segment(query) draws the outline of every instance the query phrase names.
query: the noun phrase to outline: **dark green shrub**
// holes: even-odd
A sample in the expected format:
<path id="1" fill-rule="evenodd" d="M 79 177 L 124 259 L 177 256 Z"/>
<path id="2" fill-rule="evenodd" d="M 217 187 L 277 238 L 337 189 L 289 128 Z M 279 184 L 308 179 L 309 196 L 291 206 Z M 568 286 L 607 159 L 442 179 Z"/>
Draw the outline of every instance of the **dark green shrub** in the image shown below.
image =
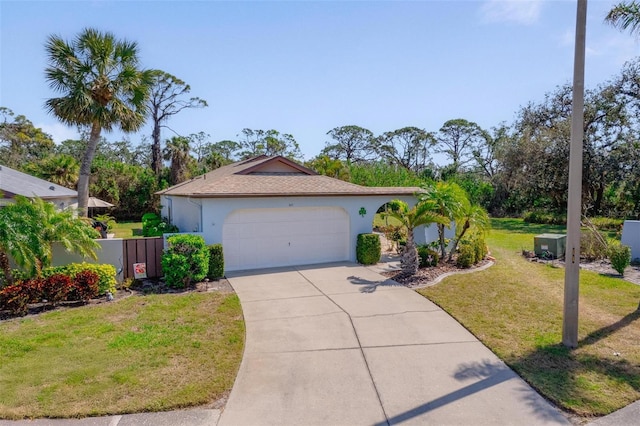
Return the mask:
<path id="1" fill-rule="evenodd" d="M 429 267 L 434 267 L 438 265 L 439 261 L 439 255 L 437 251 L 432 249 L 426 245 L 421 245 L 417 247 L 418 253 L 420 260 L 419 266 L 422 268 Z"/>
<path id="2" fill-rule="evenodd" d="M 551 213 L 544 211 L 533 210 L 535 211 L 524 212 L 523 217 L 523 221 L 529 223 L 541 224 L 562 225 L 566 225 L 566 215 L 562 214 L 555 213 Z"/>
<path id="3" fill-rule="evenodd" d="M 381 248 L 380 239 L 377 234 L 358 234 L 356 252 L 358 262 L 365 265 L 377 264 L 381 256 Z"/>
<path id="4" fill-rule="evenodd" d="M 208 278 L 213 279 L 218 279 L 224 277 L 224 260 L 223 249 L 222 244 L 214 244 L 209 246 L 208 245 L 209 257 L 209 261 Z"/>
<path id="5" fill-rule="evenodd" d="M 179 232 L 178 228 L 174 225 L 170 224 L 166 218 L 162 218 L 158 215 L 154 213 L 145 213 L 142 218 L 142 231 L 144 237 L 148 237 L 161 236 L 166 233 L 174 233 Z"/>
<path id="6" fill-rule="evenodd" d="M 178 288 L 184 288 L 205 278 L 209 270 L 209 254 L 203 237 L 196 235 L 184 234 L 170 236 L 167 240 L 168 248 L 162 256 L 162 267 L 167 286 Z"/>
<path id="7" fill-rule="evenodd" d="M 82 263 L 74 263 L 62 266 L 45 268 L 42 272 L 43 277 L 47 277 L 57 273 L 65 274 L 69 276 L 73 279 L 82 271 L 91 271 L 97 274 L 99 278 L 98 283 L 98 295 L 104 295 L 107 291 L 114 295 L 116 291 L 116 270 L 114 266 L 110 264 L 92 264 L 84 262 Z"/>
<path id="8" fill-rule="evenodd" d="M 464 240 L 459 243 L 458 250 L 458 255 L 456 261 L 457 266 L 464 268 L 468 268 L 475 264 L 476 260 L 475 258 L 476 254 L 474 246 L 469 240 Z"/>
<path id="9" fill-rule="evenodd" d="M 608 252 L 609 258 L 611 262 L 612 266 L 620 275 L 624 275 L 624 270 L 630 265 L 631 257 L 631 251 L 629 246 L 613 243 L 615 244 L 610 244 Z"/>
<path id="10" fill-rule="evenodd" d="M 487 256 L 488 252 L 486 242 L 483 234 L 475 234 L 471 240 L 474 248 L 475 253 L 475 257 L 474 264 L 479 262 Z"/>

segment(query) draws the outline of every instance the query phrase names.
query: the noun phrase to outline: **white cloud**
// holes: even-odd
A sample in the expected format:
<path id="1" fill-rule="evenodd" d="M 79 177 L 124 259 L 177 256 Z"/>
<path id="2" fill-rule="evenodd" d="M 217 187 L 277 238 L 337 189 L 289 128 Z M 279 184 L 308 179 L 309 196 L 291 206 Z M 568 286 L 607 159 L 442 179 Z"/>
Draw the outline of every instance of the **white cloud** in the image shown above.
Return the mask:
<path id="1" fill-rule="evenodd" d="M 541 14 L 542 4 L 542 0 L 487 0 L 481 7 L 480 11 L 483 21 L 489 23 L 506 22 L 526 25 L 530 25 L 536 22 L 539 18 Z"/>
<path id="2" fill-rule="evenodd" d="M 78 139 L 79 135 L 76 129 L 72 127 L 69 127 L 61 123 L 48 123 L 44 124 L 40 123 L 41 124 L 34 124 L 34 126 L 42 129 L 45 133 L 49 134 L 56 143 L 60 143 L 65 140 L 70 139 Z"/>

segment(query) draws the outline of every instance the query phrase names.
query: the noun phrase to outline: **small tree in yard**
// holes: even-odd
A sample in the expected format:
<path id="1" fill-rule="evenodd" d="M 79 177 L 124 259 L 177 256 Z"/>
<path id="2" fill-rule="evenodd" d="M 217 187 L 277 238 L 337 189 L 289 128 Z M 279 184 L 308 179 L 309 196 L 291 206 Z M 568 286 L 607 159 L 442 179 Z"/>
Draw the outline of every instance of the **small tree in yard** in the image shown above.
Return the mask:
<path id="1" fill-rule="evenodd" d="M 163 272 L 168 286 L 176 288 L 184 288 L 189 286 L 204 279 L 209 271 L 209 253 L 205 241 L 201 236 L 187 234 L 173 235 L 167 239 L 168 247 L 161 259 Z"/>
<path id="2" fill-rule="evenodd" d="M 389 204 L 390 210 L 386 214 L 399 220 L 406 229 L 407 233 L 407 242 L 401 258 L 401 265 L 403 273 L 408 276 L 414 275 L 418 271 L 420 261 L 416 245 L 413 238 L 413 232 L 416 227 L 432 223 L 445 224 L 449 222 L 447 218 L 439 214 L 434 212 L 434 206 L 429 202 L 419 202 L 417 205 L 410 209 L 405 202 L 399 200 L 395 200 Z"/>
<path id="3" fill-rule="evenodd" d="M 631 251 L 629 246 L 624 245 L 617 243 L 613 243 L 609 245 L 608 252 L 609 258 L 611 262 L 612 266 L 621 276 L 624 275 L 624 270 L 630 265 L 631 255 Z"/>

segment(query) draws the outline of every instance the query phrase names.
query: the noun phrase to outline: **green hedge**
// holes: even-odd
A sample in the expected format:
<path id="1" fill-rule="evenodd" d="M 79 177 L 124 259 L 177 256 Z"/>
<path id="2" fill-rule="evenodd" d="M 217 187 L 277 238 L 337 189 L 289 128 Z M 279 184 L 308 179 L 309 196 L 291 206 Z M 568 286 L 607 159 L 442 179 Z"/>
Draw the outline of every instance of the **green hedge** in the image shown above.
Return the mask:
<path id="1" fill-rule="evenodd" d="M 417 249 L 420 260 L 420 268 L 430 267 L 434 267 L 438 265 L 439 261 L 439 256 L 438 252 L 432 249 L 426 245 L 419 245 Z"/>
<path id="2" fill-rule="evenodd" d="M 458 255 L 455 263 L 462 268 L 468 268 L 484 259 L 488 252 L 485 240 L 483 234 L 476 234 L 465 238 L 460 241 L 458 247 Z"/>
<path id="3" fill-rule="evenodd" d="M 358 262 L 365 265 L 377 264 L 381 256 L 381 248 L 380 239 L 377 234 L 358 234 L 356 252 Z"/>
<path id="4" fill-rule="evenodd" d="M 223 248 L 222 244 L 214 244 L 209 246 L 208 247 L 209 257 L 209 261 L 208 278 L 213 279 L 218 279 L 224 277 L 224 261 Z"/>
<path id="5" fill-rule="evenodd" d="M 98 287 L 98 295 L 104 295 L 107 291 L 114 295 L 116 291 L 116 270 L 114 266 L 110 264 L 93 264 L 84 262 L 82 263 L 73 263 L 62 266 L 45 268 L 42 272 L 44 278 L 57 274 L 63 274 L 75 279 L 78 274 L 83 271 L 90 271 L 95 273 L 99 276 Z"/>
<path id="6" fill-rule="evenodd" d="M 171 236 L 167 238 L 168 248 L 164 253 L 162 257 L 162 267 L 166 282 L 169 287 L 180 288 L 188 287 L 195 283 L 200 281 L 206 277 L 209 271 L 209 252 L 203 237 L 197 235 L 185 234 L 181 234 Z"/>
<path id="7" fill-rule="evenodd" d="M 631 250 L 629 246 L 624 245 L 617 243 L 613 243 L 609 245 L 608 253 L 612 266 L 619 274 L 623 275 L 626 268 L 630 265 L 631 257 Z"/>
<path id="8" fill-rule="evenodd" d="M 154 213 L 145 213 L 142 217 L 142 231 L 144 237 L 148 237 L 161 236 L 166 233 L 174 233 L 179 232 L 178 228 L 175 225 L 169 224 L 167 218 L 162 218 L 158 215 Z"/>

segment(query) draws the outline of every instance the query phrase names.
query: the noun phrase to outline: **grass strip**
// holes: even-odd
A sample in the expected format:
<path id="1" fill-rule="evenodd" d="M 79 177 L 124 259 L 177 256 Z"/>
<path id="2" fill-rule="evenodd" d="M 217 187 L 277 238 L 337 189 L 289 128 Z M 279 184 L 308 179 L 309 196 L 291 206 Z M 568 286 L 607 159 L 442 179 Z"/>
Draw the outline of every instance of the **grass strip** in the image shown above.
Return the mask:
<path id="1" fill-rule="evenodd" d="M 241 360 L 244 341 L 244 323 L 237 295 L 211 293 L 194 293 L 182 295 L 164 295 L 134 296 L 111 303 L 56 311 L 31 317 L 0 322 L 0 417 L 7 419 L 43 417 L 79 417 L 167 410 L 209 403 L 221 396 L 232 387 Z"/>
<path id="2" fill-rule="evenodd" d="M 640 313 L 637 309 L 640 298 L 640 287 L 619 278 L 604 276 L 592 271 L 580 271 L 580 300 L 579 347 L 571 351 L 562 345 L 562 328 L 564 269 L 525 260 L 521 255 L 522 249 L 532 250 L 534 235 L 545 232 L 563 232 L 562 227 L 531 225 L 516 219 L 493 219 L 493 229 L 487 239 L 493 255 L 498 260 L 494 266 L 484 271 L 469 275 L 451 276 L 435 286 L 419 290 L 421 294 L 436 303 L 460 322 L 544 396 L 565 410 L 586 417 L 608 414 L 640 398 Z"/>

